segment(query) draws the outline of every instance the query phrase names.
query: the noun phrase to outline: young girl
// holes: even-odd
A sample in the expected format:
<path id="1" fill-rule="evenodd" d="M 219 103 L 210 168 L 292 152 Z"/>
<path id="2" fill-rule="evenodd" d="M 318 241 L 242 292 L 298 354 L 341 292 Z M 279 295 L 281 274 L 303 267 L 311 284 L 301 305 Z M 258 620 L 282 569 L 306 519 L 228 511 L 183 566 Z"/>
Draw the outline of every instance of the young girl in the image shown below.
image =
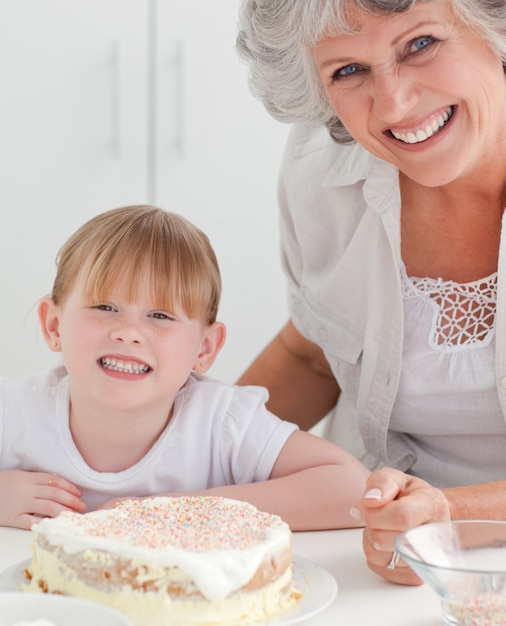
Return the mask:
<path id="1" fill-rule="evenodd" d="M 279 419 L 265 409 L 267 394 L 263 388 L 228 386 L 205 376 L 225 341 L 225 327 L 216 318 L 222 284 L 216 257 L 206 236 L 182 217 L 148 205 L 116 209 L 96 216 L 79 229 L 59 251 L 57 273 L 51 296 L 40 300 L 39 317 L 44 337 L 51 351 L 62 352 L 64 366 L 24 381 L 1 380 L 0 437 L 0 524 L 28 529 L 41 516 L 54 516 L 63 510 L 86 511 L 108 503 L 111 499 L 159 494 L 211 494 L 247 500 L 261 509 L 281 515 L 294 530 L 337 528 L 359 524 L 349 516 L 350 507 L 362 496 L 368 472 L 358 461 L 332 443 L 298 430 L 293 424 Z"/>

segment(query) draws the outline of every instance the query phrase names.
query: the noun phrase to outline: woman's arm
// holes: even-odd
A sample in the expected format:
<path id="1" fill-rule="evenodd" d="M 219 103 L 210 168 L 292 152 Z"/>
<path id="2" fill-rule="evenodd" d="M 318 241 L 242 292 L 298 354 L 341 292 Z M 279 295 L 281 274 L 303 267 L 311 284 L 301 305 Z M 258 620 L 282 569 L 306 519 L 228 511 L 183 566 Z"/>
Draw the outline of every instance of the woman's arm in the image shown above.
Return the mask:
<path id="1" fill-rule="evenodd" d="M 307 430 L 317 423 L 335 407 L 340 390 L 323 353 L 319 347 L 302 336 L 290 320 L 286 325 L 239 379 L 238 385 L 259 385 L 267 388 L 270 396 L 267 406 L 269 410 L 283 419 L 298 424 L 300 428 Z"/>
<path id="2" fill-rule="evenodd" d="M 459 487 L 447 488 L 442 490 L 449 503 L 451 519 L 458 520 L 486 519 L 491 520 L 506 520 L 506 480 Z"/>

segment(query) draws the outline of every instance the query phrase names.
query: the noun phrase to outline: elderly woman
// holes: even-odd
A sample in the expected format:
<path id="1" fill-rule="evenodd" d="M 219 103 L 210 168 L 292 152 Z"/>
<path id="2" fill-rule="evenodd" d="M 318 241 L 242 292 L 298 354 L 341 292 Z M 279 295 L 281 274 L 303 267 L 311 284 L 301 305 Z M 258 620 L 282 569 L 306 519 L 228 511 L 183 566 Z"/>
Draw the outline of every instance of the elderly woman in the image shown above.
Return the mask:
<path id="1" fill-rule="evenodd" d="M 339 402 L 335 432 L 346 431 L 353 442 L 352 451 L 366 460 L 371 468 L 384 466 L 370 476 L 365 497 L 350 513 L 364 520 L 364 548 L 370 568 L 393 581 L 410 584 L 418 581 L 409 568 L 392 557 L 394 537 L 406 527 L 448 518 L 506 518 L 506 245 L 502 219 L 506 200 L 506 0 L 243 0 L 237 48 L 249 64 L 251 88 L 275 118 L 294 124 L 282 165 L 279 190 L 282 253 L 288 284 L 291 319 L 239 380 L 241 384 L 263 384 L 270 390 L 270 409 L 308 429 L 324 417 Z"/>

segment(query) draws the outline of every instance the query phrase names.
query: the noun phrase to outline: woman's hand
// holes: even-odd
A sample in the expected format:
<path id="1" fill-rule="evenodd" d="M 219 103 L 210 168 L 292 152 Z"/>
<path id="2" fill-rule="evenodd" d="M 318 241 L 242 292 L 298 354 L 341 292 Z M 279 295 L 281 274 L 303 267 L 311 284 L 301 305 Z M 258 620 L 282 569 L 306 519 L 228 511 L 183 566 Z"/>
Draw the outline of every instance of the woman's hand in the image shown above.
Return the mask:
<path id="1" fill-rule="evenodd" d="M 443 492 L 420 479 L 390 468 L 385 468 L 374 472 L 368 478 L 364 498 L 354 511 L 356 518 L 360 515 L 365 524 L 363 536 L 363 546 L 369 568 L 386 579 L 399 584 L 414 585 L 421 584 L 421 579 L 400 559 L 393 569 L 388 567 L 392 560 L 394 549 L 394 540 L 399 533 L 412 527 L 431 522 L 450 520 L 450 505 Z"/>
<path id="2" fill-rule="evenodd" d="M 87 506 L 80 500 L 81 492 L 75 485 L 56 475 L 42 472 L 33 472 L 18 470 L 5 470 L 0 472 L 0 525 L 28 529 L 42 517 L 54 517 L 65 510 L 83 513 Z"/>

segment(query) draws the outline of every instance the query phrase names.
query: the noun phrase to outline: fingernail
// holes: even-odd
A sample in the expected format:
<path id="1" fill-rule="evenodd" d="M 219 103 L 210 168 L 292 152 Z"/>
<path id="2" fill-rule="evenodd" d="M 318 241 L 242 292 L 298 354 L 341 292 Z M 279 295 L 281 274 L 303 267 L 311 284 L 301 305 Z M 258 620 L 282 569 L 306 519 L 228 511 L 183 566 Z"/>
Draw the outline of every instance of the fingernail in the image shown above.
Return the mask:
<path id="1" fill-rule="evenodd" d="M 378 488 L 372 488 L 365 493 L 364 498 L 367 499 L 377 499 L 377 500 L 382 498 L 382 491 Z"/>
<path id="2" fill-rule="evenodd" d="M 350 516 L 356 520 L 361 520 L 361 515 L 360 510 L 356 507 L 351 507 L 349 511 Z"/>

